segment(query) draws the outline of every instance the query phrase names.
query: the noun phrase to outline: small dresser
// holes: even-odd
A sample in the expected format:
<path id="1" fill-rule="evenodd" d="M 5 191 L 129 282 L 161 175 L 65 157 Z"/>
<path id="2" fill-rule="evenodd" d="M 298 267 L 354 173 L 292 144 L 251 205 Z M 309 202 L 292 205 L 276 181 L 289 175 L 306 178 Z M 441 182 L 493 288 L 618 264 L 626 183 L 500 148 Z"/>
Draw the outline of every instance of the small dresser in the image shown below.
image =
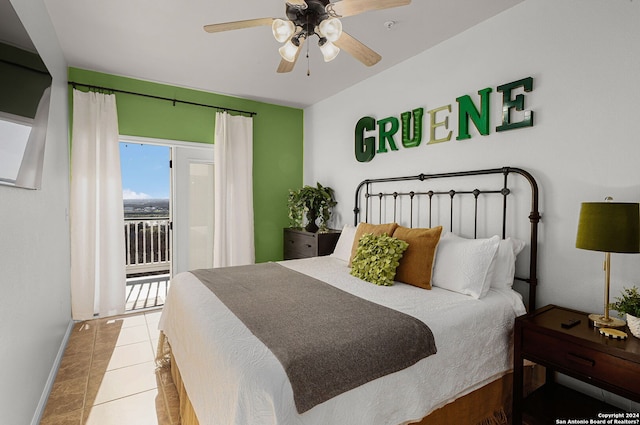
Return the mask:
<path id="1" fill-rule="evenodd" d="M 602 413 L 620 412 L 619 409 L 556 383 L 554 377 L 554 371 L 564 374 L 640 403 L 640 339 L 629 334 L 626 340 L 610 339 L 600 334 L 597 328 L 590 326 L 587 313 L 553 305 L 549 305 L 529 314 L 516 318 L 514 336 L 514 391 L 512 421 L 514 425 L 523 423 L 527 425 L 569 423 L 567 419 L 585 419 L 574 423 L 616 423 L 603 421 Z M 545 385 L 523 399 L 523 365 L 525 358 L 546 367 L 547 375 Z M 637 411 L 617 416 L 631 422 L 621 421 L 617 423 L 640 423 L 640 416 Z"/>
<path id="2" fill-rule="evenodd" d="M 293 228 L 284 228 L 284 247 L 283 252 L 285 260 L 314 257 L 328 255 L 332 253 L 334 249 L 341 232 L 338 230 L 331 229 L 326 232 L 322 232 L 314 233 L 308 232 L 303 229 Z"/>

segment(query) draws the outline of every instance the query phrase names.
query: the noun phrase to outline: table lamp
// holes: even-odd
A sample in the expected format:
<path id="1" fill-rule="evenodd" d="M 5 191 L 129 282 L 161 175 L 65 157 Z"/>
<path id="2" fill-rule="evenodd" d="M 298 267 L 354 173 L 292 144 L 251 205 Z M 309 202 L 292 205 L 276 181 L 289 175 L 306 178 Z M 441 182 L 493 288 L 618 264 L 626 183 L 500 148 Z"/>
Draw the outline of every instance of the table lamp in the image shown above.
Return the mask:
<path id="1" fill-rule="evenodd" d="M 612 198 L 608 197 L 605 202 L 582 203 L 579 220 L 576 244 L 576 248 L 605 252 L 604 264 L 605 278 L 604 307 L 604 314 L 590 314 L 589 321 L 596 327 L 602 327 L 615 328 L 624 326 L 627 322 L 609 316 L 610 264 L 610 253 L 640 253 L 640 203 L 628 203 L 612 202 Z"/>

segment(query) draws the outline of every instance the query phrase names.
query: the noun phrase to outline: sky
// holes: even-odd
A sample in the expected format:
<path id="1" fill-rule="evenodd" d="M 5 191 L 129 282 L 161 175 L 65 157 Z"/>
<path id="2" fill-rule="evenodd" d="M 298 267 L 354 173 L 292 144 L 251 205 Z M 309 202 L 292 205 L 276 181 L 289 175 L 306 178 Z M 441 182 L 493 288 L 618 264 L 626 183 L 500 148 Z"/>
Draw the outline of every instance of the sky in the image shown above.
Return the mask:
<path id="1" fill-rule="evenodd" d="M 170 172 L 169 168 L 170 148 L 165 146 L 148 145 L 121 142 L 120 147 L 120 153 L 122 176 L 123 199 L 168 199 L 170 188 Z"/>

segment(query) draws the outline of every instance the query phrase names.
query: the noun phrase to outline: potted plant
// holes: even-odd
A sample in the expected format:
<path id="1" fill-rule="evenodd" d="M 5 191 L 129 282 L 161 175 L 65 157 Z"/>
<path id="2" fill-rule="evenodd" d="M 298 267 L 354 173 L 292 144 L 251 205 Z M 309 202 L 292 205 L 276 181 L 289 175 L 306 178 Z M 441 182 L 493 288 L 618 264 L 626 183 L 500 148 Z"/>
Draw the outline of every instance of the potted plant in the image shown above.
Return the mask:
<path id="1" fill-rule="evenodd" d="M 304 229 L 310 232 L 327 231 L 327 224 L 331 217 L 332 209 L 337 203 L 334 198 L 334 192 L 332 188 L 322 186 L 319 182 L 315 187 L 307 185 L 297 190 L 290 190 L 288 200 L 289 216 L 291 227 L 302 227 L 303 217 L 306 217 L 307 223 Z M 320 228 L 315 222 L 320 217 Z"/>
<path id="2" fill-rule="evenodd" d="M 640 338 L 640 293 L 637 287 L 625 288 L 624 289 L 621 297 L 615 297 L 616 302 L 610 304 L 610 308 L 621 314 L 626 314 L 628 327 L 633 335 Z"/>

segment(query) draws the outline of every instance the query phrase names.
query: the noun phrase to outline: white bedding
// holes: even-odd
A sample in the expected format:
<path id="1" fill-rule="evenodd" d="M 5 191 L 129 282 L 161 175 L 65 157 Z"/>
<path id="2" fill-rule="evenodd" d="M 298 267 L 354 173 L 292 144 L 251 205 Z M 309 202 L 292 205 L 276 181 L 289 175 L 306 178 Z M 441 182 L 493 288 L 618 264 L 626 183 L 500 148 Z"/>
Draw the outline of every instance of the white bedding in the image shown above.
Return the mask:
<path id="1" fill-rule="evenodd" d="M 377 286 L 348 275 L 347 262 L 331 257 L 317 257 L 308 259 L 284 261 L 279 264 L 322 280 L 353 294 L 414 316 L 428 325 L 433 332 L 438 352 L 403 370 L 370 382 L 327 401 L 302 414 L 298 414 L 294 405 L 292 389 L 285 372 L 276 358 L 192 273 L 181 273 L 174 278 L 164 307 L 159 326 L 169 340 L 186 389 L 201 425 L 325 425 L 329 424 L 396 425 L 418 420 L 447 403 L 505 374 L 511 367 L 511 340 L 514 317 L 526 313 L 520 295 L 509 289 L 491 289 L 485 298 L 479 299 L 438 288 L 426 290 L 400 283 L 390 287 Z M 288 320 L 284 312 L 281 320 Z"/>

